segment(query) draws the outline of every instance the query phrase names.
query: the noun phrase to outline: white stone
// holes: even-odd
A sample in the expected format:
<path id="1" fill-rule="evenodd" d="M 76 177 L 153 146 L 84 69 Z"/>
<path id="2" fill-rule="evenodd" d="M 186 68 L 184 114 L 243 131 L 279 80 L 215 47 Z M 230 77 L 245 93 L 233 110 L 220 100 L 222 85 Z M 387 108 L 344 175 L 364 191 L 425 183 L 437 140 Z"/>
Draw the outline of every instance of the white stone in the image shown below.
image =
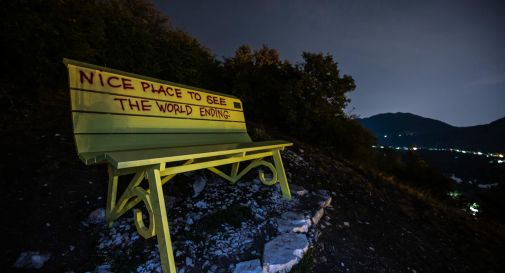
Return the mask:
<path id="1" fill-rule="evenodd" d="M 105 210 L 104 208 L 100 208 L 93 211 L 88 215 L 87 222 L 93 224 L 98 224 L 105 223 Z"/>
<path id="2" fill-rule="evenodd" d="M 201 176 L 200 176 L 194 181 L 193 186 L 194 193 L 193 198 L 196 197 L 202 192 L 206 185 L 207 180 L 205 177 Z"/>
<path id="3" fill-rule="evenodd" d="M 254 259 L 256 260 L 253 260 L 241 262 L 236 265 L 234 270 L 233 273 L 262 273 L 262 269 L 261 264 L 259 259 Z"/>
<path id="4" fill-rule="evenodd" d="M 112 273 L 111 269 L 111 265 L 109 264 L 104 264 L 97 266 L 94 271 L 96 273 Z"/>
<path id="5" fill-rule="evenodd" d="M 324 214 L 324 208 L 321 208 L 315 212 L 311 220 L 314 225 L 317 225 L 318 223 L 321 219 Z"/>
<path id="6" fill-rule="evenodd" d="M 41 254 L 40 252 L 28 251 L 30 252 L 22 252 L 17 260 L 14 265 L 15 268 L 31 268 L 38 269 L 42 268 L 45 262 L 49 259 L 51 255 L 48 253 Z"/>
<path id="7" fill-rule="evenodd" d="M 350 227 L 350 223 L 348 222 L 343 222 L 344 226 L 349 227 Z"/>
<path id="8" fill-rule="evenodd" d="M 303 186 L 294 185 L 296 184 L 291 184 L 290 186 L 291 192 L 299 196 L 303 196 L 309 193 L 308 192 L 305 188 L 301 187 Z"/>
<path id="9" fill-rule="evenodd" d="M 323 190 L 319 190 L 317 193 L 317 195 L 320 199 L 319 203 L 320 207 L 324 208 L 328 207 L 331 203 L 332 199 L 330 195 L 329 195 L 327 191 Z"/>
<path id="10" fill-rule="evenodd" d="M 306 233 L 311 224 L 311 220 L 302 214 L 296 212 L 288 211 L 281 214 L 281 218 L 277 220 L 278 231 L 282 233 L 287 232 L 299 232 Z"/>
<path id="11" fill-rule="evenodd" d="M 285 233 L 275 238 L 264 246 L 263 263 L 263 273 L 288 272 L 293 266 L 299 262 L 308 249 L 309 243 L 305 235 L 297 233 Z"/>
<path id="12" fill-rule="evenodd" d="M 186 267 L 187 266 L 193 267 L 193 261 L 190 257 L 186 257 L 185 260 Z"/>
<path id="13" fill-rule="evenodd" d="M 208 207 L 208 204 L 206 202 L 202 201 L 198 201 L 195 205 L 197 208 L 204 209 Z"/>

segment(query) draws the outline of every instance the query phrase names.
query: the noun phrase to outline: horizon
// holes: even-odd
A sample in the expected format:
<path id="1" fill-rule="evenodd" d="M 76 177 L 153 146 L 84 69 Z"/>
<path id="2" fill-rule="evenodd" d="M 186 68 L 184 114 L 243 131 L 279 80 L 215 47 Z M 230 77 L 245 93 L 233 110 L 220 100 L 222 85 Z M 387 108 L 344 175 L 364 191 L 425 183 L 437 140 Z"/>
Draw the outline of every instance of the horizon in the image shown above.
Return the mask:
<path id="1" fill-rule="evenodd" d="M 485 123 L 476 124 L 470 125 L 460 126 L 452 124 L 446 121 L 431 117 L 409 112 L 382 112 L 384 113 L 379 113 L 370 115 L 365 117 L 363 116 L 358 116 L 359 120 L 360 119 L 370 118 L 378 115 L 387 114 L 411 114 L 419 117 L 426 118 L 442 122 L 454 127 L 458 127 L 461 128 L 466 127 L 470 127 L 482 125 L 487 125 L 494 122 L 505 118 L 505 115 L 496 119 L 490 121 Z"/>
<path id="2" fill-rule="evenodd" d="M 488 1 L 484 3 L 468 1 L 430 1 L 406 3 L 402 1 L 376 2 L 323 1 L 316 4 L 306 1 L 289 2 L 279 1 L 238 2 L 232 1 L 209 2 L 195 1 L 159 1 L 153 1 L 169 18 L 172 25 L 185 31 L 197 39 L 219 59 L 233 56 L 235 50 L 242 44 L 247 44 L 256 49 L 264 44 L 277 50 L 282 58 L 294 63 L 300 62 L 302 51 L 329 53 L 338 62 L 341 73 L 350 75 L 356 80 L 357 90 L 348 94 L 351 101 L 346 111 L 364 116 L 387 112 L 410 112 L 444 121 L 455 126 L 471 126 L 484 123 L 505 116 L 505 53 L 499 45 L 505 43 L 505 3 L 498 1 Z M 470 107 L 472 114 L 468 114 Z"/>

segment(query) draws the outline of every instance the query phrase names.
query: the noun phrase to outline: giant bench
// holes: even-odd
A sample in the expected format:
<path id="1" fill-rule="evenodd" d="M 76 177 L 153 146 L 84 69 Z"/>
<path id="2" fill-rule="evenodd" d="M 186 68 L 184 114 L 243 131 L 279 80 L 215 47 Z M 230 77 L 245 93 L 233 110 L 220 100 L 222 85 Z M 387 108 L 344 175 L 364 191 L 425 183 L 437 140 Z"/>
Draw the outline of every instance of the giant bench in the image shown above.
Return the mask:
<path id="1" fill-rule="evenodd" d="M 272 175 L 267 178 L 260 169 L 259 178 L 264 185 L 273 185 L 279 182 L 283 198 L 290 200 L 291 196 L 281 157 L 280 151 L 293 144 L 282 140 L 253 142 L 247 132 L 242 102 L 233 96 L 138 75 L 67 59 L 63 60 L 68 69 L 73 130 L 78 156 L 86 165 L 107 163 L 109 180 L 106 207 L 106 221 L 109 226 L 129 210 L 133 208 L 134 223 L 139 234 L 145 238 L 157 237 L 163 273 L 176 273 L 176 268 L 172 250 L 168 220 L 162 186 L 172 179 L 176 174 L 203 169 L 207 169 L 233 184 L 254 168 L 261 166 L 270 170 Z M 118 196 L 119 177 L 126 175 L 133 176 L 122 194 Z M 144 222 L 143 211 L 137 207 L 142 202 L 149 223 Z M 227 173 L 218 167 L 228 164 Z M 245 167 L 239 164 L 244 161 L 248 163 Z"/>

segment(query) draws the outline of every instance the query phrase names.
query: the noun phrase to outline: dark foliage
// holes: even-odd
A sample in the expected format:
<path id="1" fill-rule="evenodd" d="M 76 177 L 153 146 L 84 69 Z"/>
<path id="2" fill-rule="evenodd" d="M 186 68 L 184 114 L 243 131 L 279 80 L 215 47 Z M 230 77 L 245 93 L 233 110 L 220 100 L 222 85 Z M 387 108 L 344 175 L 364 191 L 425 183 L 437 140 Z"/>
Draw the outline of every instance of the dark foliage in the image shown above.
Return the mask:
<path id="1" fill-rule="evenodd" d="M 2 109 L 21 111 L 34 111 L 51 107 L 61 108 L 68 105 L 66 71 L 61 61 L 64 57 L 164 79 L 199 86 L 204 86 L 211 81 L 213 71 L 216 67 L 216 61 L 209 51 L 200 45 L 196 40 L 185 33 L 170 26 L 167 18 L 146 1 L 139 0 L 119 1 L 121 0 L 93 1 L 78 0 L 74 1 L 40 0 L 29 1 L 20 0 L 3 3 L 0 19 L 3 30 L 2 72 L 0 80 Z"/>
<path id="2" fill-rule="evenodd" d="M 348 101 L 346 94 L 356 88 L 353 78 L 346 75 L 341 76 L 337 64 L 330 55 L 303 53 L 303 62 L 295 65 L 280 60 L 278 52 L 265 46 L 255 51 L 244 45 L 237 50 L 235 56 L 220 62 L 205 48 L 183 31 L 171 27 L 168 19 L 149 2 L 142 0 L 69 1 L 45 0 L 25 1 L 19 0 L 6 3 L 1 12 L 4 42 L 2 70 L 9 72 L 2 74 L 0 81 L 2 110 L 8 110 L 1 124 L 9 123 L 13 115 L 28 118 L 23 125 L 34 123 L 41 124 L 34 119 L 68 124 L 69 118 L 63 117 L 68 110 L 68 102 L 66 72 L 62 61 L 64 57 L 181 83 L 234 94 L 244 101 L 248 121 L 268 127 L 297 139 L 327 147 L 332 154 L 355 160 L 366 157 L 374 140 L 369 133 L 342 112 Z"/>
<path id="3" fill-rule="evenodd" d="M 277 127 L 288 135 L 304 141 L 326 147 L 328 151 L 334 155 L 357 161 L 366 160 L 371 154 L 370 148 L 374 141 L 373 137 L 356 122 L 345 115 L 343 110 L 349 101 L 345 95 L 356 88 L 353 78 L 346 75 L 341 76 L 337 64 L 331 55 L 303 52 L 303 63 L 293 65 L 286 61 L 280 61 L 278 52 L 264 45 L 254 52 L 250 47 L 244 45 L 238 48 L 233 58 L 226 59 L 223 65 L 225 89 L 243 99 L 249 119 L 259 123 L 264 123 Z"/>

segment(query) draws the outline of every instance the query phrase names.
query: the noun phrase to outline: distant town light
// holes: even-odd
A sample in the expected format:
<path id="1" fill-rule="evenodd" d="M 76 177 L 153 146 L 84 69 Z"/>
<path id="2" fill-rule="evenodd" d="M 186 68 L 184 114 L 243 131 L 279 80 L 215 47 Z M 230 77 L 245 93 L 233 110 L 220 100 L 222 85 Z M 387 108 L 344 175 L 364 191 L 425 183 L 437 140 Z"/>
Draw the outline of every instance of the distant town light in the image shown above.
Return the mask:
<path id="1" fill-rule="evenodd" d="M 457 191 L 452 191 L 448 193 L 449 196 L 454 199 L 458 199 L 461 195 L 461 193 Z"/>
<path id="2" fill-rule="evenodd" d="M 389 136 L 385 135 L 384 134 L 384 138 L 387 138 Z"/>
<path id="3" fill-rule="evenodd" d="M 475 203 L 469 204 L 469 208 L 472 213 L 472 215 L 476 215 L 479 211 L 479 206 L 478 204 L 474 202 Z"/>

